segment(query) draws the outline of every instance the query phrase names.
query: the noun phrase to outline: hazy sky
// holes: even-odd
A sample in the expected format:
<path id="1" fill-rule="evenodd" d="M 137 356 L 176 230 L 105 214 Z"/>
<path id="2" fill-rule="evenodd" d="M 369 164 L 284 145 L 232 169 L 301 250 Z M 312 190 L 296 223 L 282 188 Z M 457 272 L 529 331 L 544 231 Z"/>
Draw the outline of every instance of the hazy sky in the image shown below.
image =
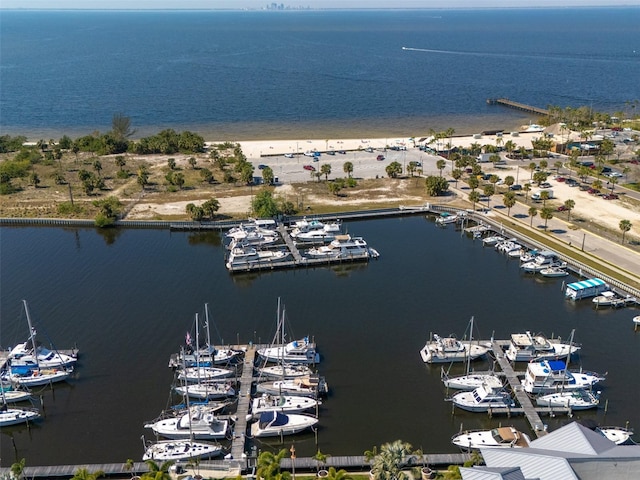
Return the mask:
<path id="1" fill-rule="evenodd" d="M 640 0 L 482 0 L 449 0 L 445 2 L 441 0 L 292 0 L 273 2 L 291 7 L 332 8 L 447 8 L 470 7 L 528 7 L 596 6 L 629 5 L 640 5 Z M 2 0 L 0 8 L 10 9 L 19 8 L 42 9 L 64 9 L 68 8 L 89 9 L 162 9 L 166 8 L 179 9 L 227 9 L 231 8 L 240 9 L 244 8 L 257 9 L 263 8 L 272 2 L 268 0 L 91 0 Z"/>

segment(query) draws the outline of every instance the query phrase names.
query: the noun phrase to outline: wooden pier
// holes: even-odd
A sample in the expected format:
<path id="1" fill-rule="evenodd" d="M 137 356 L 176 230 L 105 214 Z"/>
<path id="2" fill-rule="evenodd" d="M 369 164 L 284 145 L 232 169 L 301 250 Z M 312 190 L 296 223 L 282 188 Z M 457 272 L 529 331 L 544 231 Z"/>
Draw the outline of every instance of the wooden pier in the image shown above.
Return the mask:
<path id="1" fill-rule="evenodd" d="M 487 99 L 487 103 L 491 105 L 500 105 L 526 112 L 545 116 L 549 116 L 549 111 L 541 108 L 512 101 L 507 98 L 499 98 L 495 99 Z"/>
<path id="2" fill-rule="evenodd" d="M 256 351 L 255 345 L 248 345 L 244 357 L 242 374 L 238 388 L 238 398 L 236 414 L 236 421 L 233 430 L 233 436 L 231 450 L 231 458 L 238 460 L 243 459 L 245 455 L 245 438 L 247 430 L 247 420 L 251 403 L 251 393 L 253 381 L 253 373 Z"/>

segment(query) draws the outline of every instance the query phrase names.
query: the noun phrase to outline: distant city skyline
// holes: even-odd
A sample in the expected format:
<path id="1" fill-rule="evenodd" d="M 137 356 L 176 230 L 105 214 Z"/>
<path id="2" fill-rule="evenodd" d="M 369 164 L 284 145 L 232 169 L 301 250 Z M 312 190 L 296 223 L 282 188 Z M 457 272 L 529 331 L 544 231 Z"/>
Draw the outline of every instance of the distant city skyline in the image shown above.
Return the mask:
<path id="1" fill-rule="evenodd" d="M 640 6 L 640 0 L 536 0 L 528 2 L 509 0 L 451 0 L 444 5 L 441 0 L 399 0 L 395 1 L 383 0 L 293 0 L 289 2 L 280 1 L 274 2 L 262 0 L 138 0 L 134 2 L 127 0 L 3 0 L 0 9 L 161 9 L 265 9 L 273 3 L 292 9 L 302 8 L 321 9 L 412 9 L 430 8 L 437 9 L 462 8 L 537 8 L 546 7 L 615 6 Z"/>

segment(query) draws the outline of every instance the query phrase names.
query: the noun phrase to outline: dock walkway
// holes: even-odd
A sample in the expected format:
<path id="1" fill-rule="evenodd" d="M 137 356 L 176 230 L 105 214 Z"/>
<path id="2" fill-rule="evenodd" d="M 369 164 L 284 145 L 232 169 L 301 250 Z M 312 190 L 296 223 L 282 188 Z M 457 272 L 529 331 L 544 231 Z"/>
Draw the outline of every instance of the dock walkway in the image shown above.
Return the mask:
<path id="1" fill-rule="evenodd" d="M 522 387 L 519 379 L 505 355 L 503 349 L 497 341 L 492 341 L 492 346 L 494 355 L 506 377 L 524 414 L 528 421 L 532 429 L 538 437 L 544 436 L 547 432 L 537 411 L 533 406 L 529 397 Z M 514 413 L 516 409 L 503 409 Z M 498 413 L 498 409 L 493 409 L 492 413 Z"/>
<path id="2" fill-rule="evenodd" d="M 231 459 L 240 460 L 244 458 L 245 448 L 245 440 L 247 429 L 247 421 L 251 400 L 251 394 L 253 379 L 253 370 L 256 352 L 256 347 L 253 345 L 248 345 L 244 357 L 242 374 L 238 388 L 238 401 L 236 414 L 237 418 L 234 426 L 231 450 Z"/>
<path id="3" fill-rule="evenodd" d="M 487 103 L 491 105 L 496 104 L 516 109 L 522 111 L 533 113 L 546 116 L 549 115 L 549 111 L 541 108 L 512 101 L 507 98 L 499 98 L 495 99 L 488 99 Z"/>

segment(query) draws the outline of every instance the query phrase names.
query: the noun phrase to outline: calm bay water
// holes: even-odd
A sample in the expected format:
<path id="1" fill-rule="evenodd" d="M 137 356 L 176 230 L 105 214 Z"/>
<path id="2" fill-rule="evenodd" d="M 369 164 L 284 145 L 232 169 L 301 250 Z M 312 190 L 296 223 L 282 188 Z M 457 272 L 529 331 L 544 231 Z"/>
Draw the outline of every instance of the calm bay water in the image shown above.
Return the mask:
<path id="1" fill-rule="evenodd" d="M 171 11 L 3 11 L 0 20 L 0 54 L 2 133 L 25 133 L 37 139 L 110 130 L 112 114 L 120 111 L 130 116 L 139 134 L 155 133 L 162 128 L 192 129 L 214 139 L 315 138 L 427 134 L 429 130 L 454 127 L 459 134 L 498 127 L 511 128 L 526 122 L 527 117 L 518 112 L 485 104 L 488 97 L 506 97 L 533 105 L 588 106 L 611 112 L 628 109 L 624 102 L 640 98 L 640 47 L 637 34 L 638 7 L 614 8 L 269 12 Z"/>
<path id="2" fill-rule="evenodd" d="M 452 413 L 439 378 L 441 368 L 424 366 L 418 352 L 431 332 L 462 336 L 473 314 L 481 337 L 507 338 L 510 333 L 528 330 L 569 337 L 572 329 L 583 348 L 579 361 L 584 368 L 608 373 L 602 397 L 609 400 L 607 416 L 602 410 L 578 415 L 611 424 L 638 426 L 639 419 L 635 403 L 640 393 L 638 369 L 640 334 L 634 334 L 630 318 L 639 312 L 630 309 L 594 311 L 589 302 L 573 304 L 564 300 L 559 280 L 547 281 L 519 272 L 517 264 L 450 228 L 442 229 L 421 216 L 398 219 L 348 223 L 348 232 L 364 236 L 382 257 L 368 264 L 231 276 L 224 269 L 219 235 L 149 230 L 132 230 L 102 233 L 89 229 L 3 228 L 0 237 L 2 284 L 0 345 L 6 347 L 25 338 L 27 329 L 20 299 L 27 299 L 41 339 L 51 339 L 59 347 L 79 346 L 81 357 L 74 380 L 43 393 L 46 418 L 30 430 L 22 427 L 3 430 L 0 438 L 2 467 L 15 461 L 14 447 L 29 465 L 118 462 L 142 456 L 143 423 L 155 417 L 167 406 L 172 374 L 167 367 L 168 356 L 178 349 L 196 314 L 208 301 L 218 333 L 225 343 L 269 342 L 274 334 L 277 298 L 282 298 L 294 336 L 314 335 L 322 354 L 321 373 L 326 376 L 332 392 L 320 410 L 319 448 L 332 455 L 359 454 L 375 445 L 400 438 L 429 452 L 456 451 L 448 442 L 463 422 L 465 428 L 485 427 L 503 421 L 527 428 L 521 418 L 488 420 L 483 414 Z M 312 455 L 316 449 L 313 434 L 291 437 L 300 455 Z M 552 429 L 566 422 L 566 418 L 547 419 Z M 278 447 L 276 440 L 258 444 L 259 448 Z M 57 448 L 63 438 L 66 448 Z"/>

